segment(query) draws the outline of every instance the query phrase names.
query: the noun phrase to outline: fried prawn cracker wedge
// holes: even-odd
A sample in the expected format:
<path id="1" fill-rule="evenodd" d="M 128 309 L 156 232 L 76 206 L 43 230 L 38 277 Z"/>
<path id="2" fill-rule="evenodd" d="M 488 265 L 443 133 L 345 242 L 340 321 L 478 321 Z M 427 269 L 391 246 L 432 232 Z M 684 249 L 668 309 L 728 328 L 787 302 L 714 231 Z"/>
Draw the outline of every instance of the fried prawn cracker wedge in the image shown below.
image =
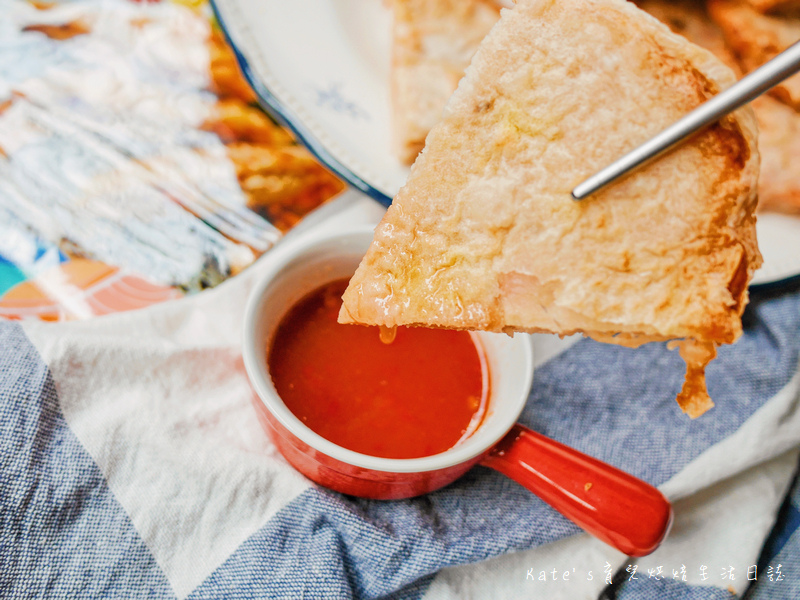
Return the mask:
<path id="1" fill-rule="evenodd" d="M 736 80 L 732 72 L 709 52 L 689 42 L 631 4 L 620 0 L 519 0 L 515 8 L 503 11 L 500 21 L 486 37 L 402 188 L 376 230 L 375 237 L 343 297 L 339 321 L 387 326 L 412 325 L 507 332 L 549 332 L 566 335 L 578 332 L 604 342 L 633 346 L 652 341 L 675 340 L 687 364 L 687 377 L 678 403 L 693 418 L 713 406 L 706 390 L 704 370 L 719 344 L 733 343 L 742 332 L 741 315 L 747 300 L 747 283 L 762 261 L 756 244 L 755 215 L 758 162 L 755 120 L 749 107 L 736 112 L 657 161 L 582 202 L 571 200 L 573 186 L 657 133 Z"/>
<path id="2" fill-rule="evenodd" d="M 423 147 L 428 132 L 441 118 L 444 107 L 457 85 L 481 41 L 499 18 L 499 7 L 491 0 L 393 0 L 393 37 L 391 83 L 391 97 L 395 152 L 404 163 L 411 165 Z"/>

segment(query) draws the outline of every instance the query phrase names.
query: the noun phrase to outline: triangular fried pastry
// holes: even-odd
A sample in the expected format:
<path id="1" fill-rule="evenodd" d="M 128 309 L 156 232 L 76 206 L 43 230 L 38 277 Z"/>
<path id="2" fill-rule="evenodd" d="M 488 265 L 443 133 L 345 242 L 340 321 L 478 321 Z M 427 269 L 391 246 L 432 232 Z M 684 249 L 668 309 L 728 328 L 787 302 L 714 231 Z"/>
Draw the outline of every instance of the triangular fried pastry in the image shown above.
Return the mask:
<path id="1" fill-rule="evenodd" d="M 679 404 L 690 416 L 697 416 L 713 405 L 706 391 L 704 370 L 719 344 L 734 342 L 742 332 L 741 315 L 747 300 L 747 284 L 761 260 L 756 243 L 754 214 L 758 171 L 755 121 L 750 108 L 739 110 L 653 163 L 580 203 L 569 196 L 576 184 L 657 133 L 736 80 L 731 70 L 707 51 L 692 44 L 628 2 L 620 0 L 519 0 L 515 8 L 503 11 L 501 19 L 484 40 L 402 188 L 376 230 L 374 240 L 345 293 L 339 321 L 388 326 L 413 325 L 506 332 L 551 332 L 564 335 L 580 332 L 597 340 L 628 346 L 675 339 L 689 368 Z"/>
<path id="2" fill-rule="evenodd" d="M 391 96 L 394 138 L 396 154 L 405 164 L 411 164 L 422 149 L 428 132 L 440 119 L 445 105 L 458 84 L 479 44 L 499 18 L 499 7 L 491 0 L 392 0 L 394 18 L 391 81 Z"/>

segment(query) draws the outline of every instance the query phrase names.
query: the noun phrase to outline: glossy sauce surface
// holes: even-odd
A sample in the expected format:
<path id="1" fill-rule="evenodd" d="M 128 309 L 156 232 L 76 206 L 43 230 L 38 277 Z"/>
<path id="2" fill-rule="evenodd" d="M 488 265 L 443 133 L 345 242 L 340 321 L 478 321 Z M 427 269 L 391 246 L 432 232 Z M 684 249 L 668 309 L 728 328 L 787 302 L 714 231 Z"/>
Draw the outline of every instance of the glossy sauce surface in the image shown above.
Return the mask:
<path id="1" fill-rule="evenodd" d="M 378 327 L 337 324 L 337 316 L 347 280 L 338 280 L 316 290 L 297 303 L 281 321 L 268 354 L 268 367 L 278 393 L 288 408 L 312 430 L 336 444 L 361 453 L 388 458 L 413 458 L 440 453 L 452 447 L 478 427 L 486 410 L 489 382 L 481 352 L 468 332 L 398 327 L 391 343 L 382 342 Z"/>

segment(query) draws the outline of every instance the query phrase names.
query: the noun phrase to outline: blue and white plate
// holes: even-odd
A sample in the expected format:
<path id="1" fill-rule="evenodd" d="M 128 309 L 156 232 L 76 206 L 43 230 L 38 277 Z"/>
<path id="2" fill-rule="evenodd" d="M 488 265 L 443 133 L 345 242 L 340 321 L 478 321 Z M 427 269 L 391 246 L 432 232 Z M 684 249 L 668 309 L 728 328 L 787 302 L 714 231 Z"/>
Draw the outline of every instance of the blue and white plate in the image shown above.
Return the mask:
<path id="1" fill-rule="evenodd" d="M 391 13 L 380 0 L 215 0 L 213 5 L 217 18 L 237 54 L 246 76 L 267 108 L 297 134 L 302 141 L 330 168 L 354 186 L 387 205 L 408 176 L 408 169 L 392 155 L 389 104 L 390 33 Z"/>
<path id="2" fill-rule="evenodd" d="M 320 160 L 350 184 L 386 205 L 405 181 L 409 171 L 392 153 L 389 105 L 389 83 L 391 24 L 390 10 L 383 0 L 212 0 L 214 11 L 237 56 L 245 74 L 266 108 L 293 131 Z M 800 275 L 800 218 L 765 213 L 758 218 L 758 239 L 765 263 L 752 280 L 754 285 L 770 284 Z"/>

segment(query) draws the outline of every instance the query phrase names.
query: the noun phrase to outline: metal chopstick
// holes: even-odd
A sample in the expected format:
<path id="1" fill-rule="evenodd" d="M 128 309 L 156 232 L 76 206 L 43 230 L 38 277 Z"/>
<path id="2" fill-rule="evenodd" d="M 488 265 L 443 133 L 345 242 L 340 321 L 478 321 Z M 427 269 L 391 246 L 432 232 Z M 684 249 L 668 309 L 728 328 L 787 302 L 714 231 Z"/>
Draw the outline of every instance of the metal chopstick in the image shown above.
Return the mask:
<path id="1" fill-rule="evenodd" d="M 575 187 L 572 192 L 573 199 L 580 200 L 597 191 L 629 172 L 646 163 L 675 146 L 689 136 L 720 119 L 720 118 L 752 100 L 800 70 L 800 40 L 726 90 L 718 94 L 654 137 L 587 179 Z"/>

